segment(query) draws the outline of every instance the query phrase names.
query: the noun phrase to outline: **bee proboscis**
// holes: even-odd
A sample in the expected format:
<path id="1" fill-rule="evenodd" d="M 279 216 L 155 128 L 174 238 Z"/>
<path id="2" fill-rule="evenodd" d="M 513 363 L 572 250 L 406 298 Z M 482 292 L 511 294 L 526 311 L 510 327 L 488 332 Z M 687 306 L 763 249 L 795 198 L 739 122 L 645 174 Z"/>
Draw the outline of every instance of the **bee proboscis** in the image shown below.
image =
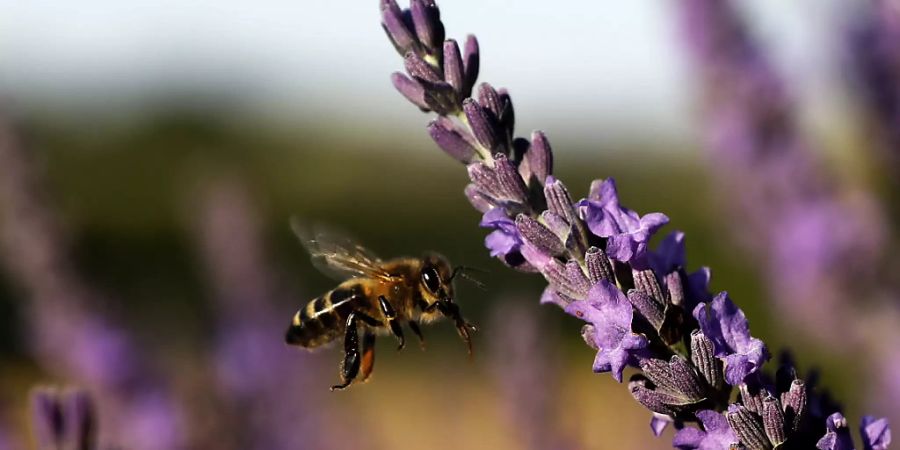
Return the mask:
<path id="1" fill-rule="evenodd" d="M 309 238 L 305 229 L 292 219 L 292 227 L 311 255 L 314 265 L 325 273 L 343 280 L 337 287 L 310 301 L 294 315 L 285 337 L 287 343 L 311 349 L 331 342 L 342 336 L 345 354 L 340 370 L 342 383 L 332 386 L 331 390 L 344 389 L 354 382 L 365 381 L 371 374 L 374 363 L 374 346 L 376 334 L 390 332 L 399 341 L 398 350 L 404 347 L 405 339 L 402 325 L 406 324 L 418 338 L 424 349 L 424 339 L 419 326 L 446 317 L 452 319 L 471 356 L 472 348 L 470 333 L 477 330 L 461 316 L 458 305 L 454 301 L 453 280 L 467 268 L 460 266 L 452 268 L 446 258 L 436 253 L 427 253 L 420 258 L 402 257 L 383 261 L 364 247 L 345 238 L 337 238 L 321 232 Z"/>

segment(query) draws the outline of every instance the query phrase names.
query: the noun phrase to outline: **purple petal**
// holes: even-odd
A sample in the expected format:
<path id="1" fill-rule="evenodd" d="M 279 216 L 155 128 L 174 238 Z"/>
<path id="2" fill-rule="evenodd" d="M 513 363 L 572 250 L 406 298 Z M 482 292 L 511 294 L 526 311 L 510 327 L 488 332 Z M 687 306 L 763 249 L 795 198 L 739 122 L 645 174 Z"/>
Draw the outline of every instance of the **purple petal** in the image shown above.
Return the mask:
<path id="1" fill-rule="evenodd" d="M 652 416 L 650 423 L 651 430 L 656 437 L 660 436 L 668 425 L 672 422 L 672 418 L 668 416 L 663 415 L 656 413 Z"/>
<path id="2" fill-rule="evenodd" d="M 886 418 L 876 419 L 872 416 L 864 416 L 861 423 L 860 432 L 865 450 L 886 450 L 891 442 L 891 432 Z"/>
<path id="3" fill-rule="evenodd" d="M 564 309 L 569 302 L 562 298 L 552 287 L 548 286 L 548 287 L 544 289 L 540 298 L 540 304 L 555 304 Z"/>
<path id="4" fill-rule="evenodd" d="M 673 231 L 666 236 L 658 245 L 656 251 L 650 251 L 650 257 L 651 265 L 656 273 L 662 276 L 669 273 L 677 268 L 686 266 L 685 247 L 684 240 L 685 234 L 680 231 Z"/>
<path id="5" fill-rule="evenodd" d="M 635 212 L 620 206 L 613 178 L 599 183 L 595 182 L 592 186 L 592 192 L 589 198 L 578 203 L 583 217 L 591 232 L 597 236 L 608 238 L 606 251 L 610 258 L 620 261 L 632 263 L 636 262 L 643 267 L 650 264 L 644 260 L 648 242 L 657 231 L 669 221 L 668 217 L 660 213 L 652 213 L 641 217 Z"/>
<path id="6" fill-rule="evenodd" d="M 480 224 L 483 227 L 494 228 L 496 229 L 485 238 L 485 245 L 490 251 L 491 256 L 498 257 L 507 255 L 518 250 L 522 243 L 515 225 L 514 221 L 507 216 L 505 211 L 501 208 L 493 208 L 484 214 L 483 218 Z"/>
<path id="7" fill-rule="evenodd" d="M 626 296 L 616 287 L 604 279 L 591 288 L 587 299 L 575 301 L 566 306 L 565 311 L 569 314 L 591 323 L 594 327 L 593 340 L 599 350 L 594 362 L 594 371 L 599 372 L 611 371 L 614 378 L 621 382 L 623 368 L 632 361 L 634 352 L 645 347 L 648 342 L 644 336 L 632 333 L 631 324 L 633 317 L 632 307 Z"/>
<path id="8" fill-rule="evenodd" d="M 674 437 L 672 443 L 673 447 L 683 450 L 695 450 L 700 448 L 706 436 L 705 432 L 692 426 L 689 426 L 678 431 Z"/>
<path id="9" fill-rule="evenodd" d="M 838 413 L 834 413 L 827 418 L 826 423 L 827 433 L 817 442 L 817 448 L 821 450 L 854 450 L 853 444 L 846 421 L 842 414 Z"/>

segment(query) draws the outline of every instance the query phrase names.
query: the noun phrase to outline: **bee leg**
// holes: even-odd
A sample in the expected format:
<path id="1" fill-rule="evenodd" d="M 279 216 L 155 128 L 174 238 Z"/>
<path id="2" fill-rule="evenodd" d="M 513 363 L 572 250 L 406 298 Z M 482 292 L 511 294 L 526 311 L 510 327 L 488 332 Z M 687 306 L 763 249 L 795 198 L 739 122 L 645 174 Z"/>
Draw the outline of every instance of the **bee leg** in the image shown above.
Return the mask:
<path id="1" fill-rule="evenodd" d="M 350 385 L 359 372 L 360 364 L 360 356 L 357 323 L 357 312 L 351 312 L 347 319 L 344 340 L 344 348 L 345 356 L 341 366 L 341 372 L 342 384 L 331 386 L 331 391 L 343 389 Z"/>
<path id="2" fill-rule="evenodd" d="M 477 332 L 477 328 L 473 325 L 469 323 L 461 316 L 458 305 L 452 302 L 444 300 L 442 300 L 435 303 L 438 310 L 445 316 L 454 320 L 458 333 L 466 345 L 469 356 L 471 357 L 473 353 L 472 342 L 470 332 Z"/>
<path id="3" fill-rule="evenodd" d="M 404 334 L 399 322 L 396 319 L 396 312 L 384 295 L 378 297 L 381 310 L 385 317 L 392 332 L 399 342 L 398 351 L 404 348 L 405 344 L 405 339 Z"/>
<path id="4" fill-rule="evenodd" d="M 414 333 L 418 337 L 421 349 L 425 351 L 425 340 L 420 328 L 417 322 L 410 320 L 408 324 L 410 328 Z"/>
<path id="5" fill-rule="evenodd" d="M 361 374 L 359 380 L 360 381 L 366 381 L 372 373 L 374 367 L 375 349 L 375 335 L 371 330 L 366 329 L 363 339 L 362 348 Z"/>

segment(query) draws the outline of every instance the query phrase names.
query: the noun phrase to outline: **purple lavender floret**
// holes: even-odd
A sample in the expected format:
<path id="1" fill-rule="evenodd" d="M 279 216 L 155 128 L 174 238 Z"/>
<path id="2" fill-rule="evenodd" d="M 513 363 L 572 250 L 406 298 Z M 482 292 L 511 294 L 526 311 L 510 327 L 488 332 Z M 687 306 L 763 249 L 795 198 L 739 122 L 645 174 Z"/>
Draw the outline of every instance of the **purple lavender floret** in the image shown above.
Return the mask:
<path id="1" fill-rule="evenodd" d="M 711 450 L 728 449 L 733 444 L 738 442 L 738 440 L 728 423 L 724 415 L 718 412 L 710 410 L 703 410 L 696 413 L 697 418 L 702 425 L 702 429 L 695 427 L 687 427 L 679 430 L 676 434 L 673 440 L 673 446 L 681 450 Z"/>
<path id="2" fill-rule="evenodd" d="M 716 356 L 724 360 L 725 366 L 725 381 L 735 386 L 743 382 L 746 377 L 760 369 L 765 361 L 769 359 L 769 353 L 764 343 L 760 340 L 750 336 L 749 324 L 743 312 L 737 308 L 725 292 L 717 295 L 711 302 L 698 305 L 693 312 L 693 316 L 698 322 L 703 333 L 712 340 L 715 346 Z"/>
<path id="3" fill-rule="evenodd" d="M 860 433 L 863 443 L 864 449 L 883 450 L 887 449 L 891 442 L 891 432 L 886 418 L 877 419 L 872 416 L 863 416 L 860 428 Z"/>
<path id="4" fill-rule="evenodd" d="M 494 229 L 485 239 L 485 245 L 490 251 L 490 256 L 500 258 L 512 265 L 523 259 L 520 250 L 522 244 L 522 240 L 516 227 L 515 221 L 509 217 L 502 208 L 494 208 L 484 214 L 479 226 Z"/>
<path id="5" fill-rule="evenodd" d="M 591 289 L 586 300 L 575 301 L 565 306 L 565 312 L 581 319 L 593 325 L 593 331 L 590 336 L 592 347 L 599 349 L 592 368 L 596 372 L 610 372 L 617 381 L 622 382 L 622 373 L 626 365 L 636 365 L 636 353 L 648 345 L 647 337 L 631 332 L 633 309 L 625 295 L 617 288 L 603 279 Z"/>
<path id="6" fill-rule="evenodd" d="M 660 213 L 653 213 L 642 216 L 631 210 L 620 205 L 614 178 L 609 178 L 592 187 L 588 199 L 580 201 L 578 206 L 583 209 L 582 213 L 589 229 L 594 235 L 607 239 L 606 251 L 610 258 L 622 262 L 633 263 L 633 265 L 646 267 L 646 253 L 649 240 L 661 227 L 668 223 L 668 217 Z"/>
<path id="7" fill-rule="evenodd" d="M 816 444 L 817 448 L 821 450 L 852 450 L 855 448 L 852 441 L 846 418 L 840 413 L 836 412 L 829 416 L 826 421 L 827 432 Z"/>
<path id="8" fill-rule="evenodd" d="M 656 274 L 671 274 L 675 272 L 681 272 L 686 265 L 685 234 L 679 231 L 672 231 L 658 245 L 656 249 L 648 251 L 649 263 Z M 692 310 L 696 306 L 696 302 L 708 302 L 712 300 L 712 295 L 709 291 L 709 285 L 711 274 L 709 267 L 702 267 L 691 274 L 678 273 L 682 283 L 683 295 L 688 302 L 682 305 L 685 309 Z M 673 286 L 667 286 L 671 293 Z"/>
<path id="9" fill-rule="evenodd" d="M 538 272 L 549 282 L 539 302 L 554 304 L 588 323 L 581 328 L 584 341 L 597 351 L 593 369 L 597 372 L 609 372 L 621 383 L 626 366 L 636 368 L 626 385 L 636 401 L 653 413 L 651 428 L 658 436 L 669 422 L 680 428 L 694 422 L 700 426 L 682 429 L 676 436 L 675 447 L 695 449 L 760 448 L 812 448 L 823 435 L 827 415 L 838 411 L 825 394 L 813 391 L 811 381 L 799 378 L 790 360 L 783 360 L 772 383 L 762 369 L 770 355 L 764 343 L 750 335 L 748 320 L 723 292 L 713 299 L 709 291 L 709 268 L 687 274 L 683 232 L 670 234 L 654 252 L 648 248 L 650 239 L 669 219 L 659 212 L 642 216 L 620 204 L 614 180 L 595 180 L 587 198 L 575 202 L 566 186 L 552 175 L 552 150 L 544 133 L 534 132 L 529 140 L 514 136 L 512 104 L 507 93 L 485 83 L 479 86 L 477 99 L 444 95 L 440 81 L 456 87 L 460 75 L 454 51 L 449 77 L 439 75 L 449 73 L 435 42 L 429 47 L 419 42 L 408 47 L 429 54 L 405 65 L 411 77 L 419 79 L 427 96 L 449 100 L 438 108 L 429 108 L 438 114 L 443 131 L 435 134 L 433 121 L 429 131 L 439 146 L 466 165 L 471 182 L 464 191 L 474 208 L 484 214 L 480 225 L 493 229 L 484 243 L 491 253 L 515 269 Z M 869 421 L 870 441 L 886 442 L 890 436 Z M 395 30 L 394 44 L 410 33 Z M 387 1 L 390 14 L 405 14 Z M 384 20 L 390 36 L 396 26 Z M 732 400 L 735 387 L 741 394 Z"/>

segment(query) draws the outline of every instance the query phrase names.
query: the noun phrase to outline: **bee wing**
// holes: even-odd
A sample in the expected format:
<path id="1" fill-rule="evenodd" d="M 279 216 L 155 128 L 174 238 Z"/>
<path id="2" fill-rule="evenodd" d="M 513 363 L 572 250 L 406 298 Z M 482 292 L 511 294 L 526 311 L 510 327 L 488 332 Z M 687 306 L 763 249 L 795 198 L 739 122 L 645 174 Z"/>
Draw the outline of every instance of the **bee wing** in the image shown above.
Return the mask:
<path id="1" fill-rule="evenodd" d="M 369 250 L 355 241 L 332 230 L 327 230 L 323 228 L 310 229 L 301 224 L 296 218 L 291 218 L 291 225 L 292 229 L 311 256 L 311 260 L 314 266 L 323 273 L 338 280 L 356 277 L 376 278 L 391 280 L 392 276 L 381 268 L 382 260 Z"/>

